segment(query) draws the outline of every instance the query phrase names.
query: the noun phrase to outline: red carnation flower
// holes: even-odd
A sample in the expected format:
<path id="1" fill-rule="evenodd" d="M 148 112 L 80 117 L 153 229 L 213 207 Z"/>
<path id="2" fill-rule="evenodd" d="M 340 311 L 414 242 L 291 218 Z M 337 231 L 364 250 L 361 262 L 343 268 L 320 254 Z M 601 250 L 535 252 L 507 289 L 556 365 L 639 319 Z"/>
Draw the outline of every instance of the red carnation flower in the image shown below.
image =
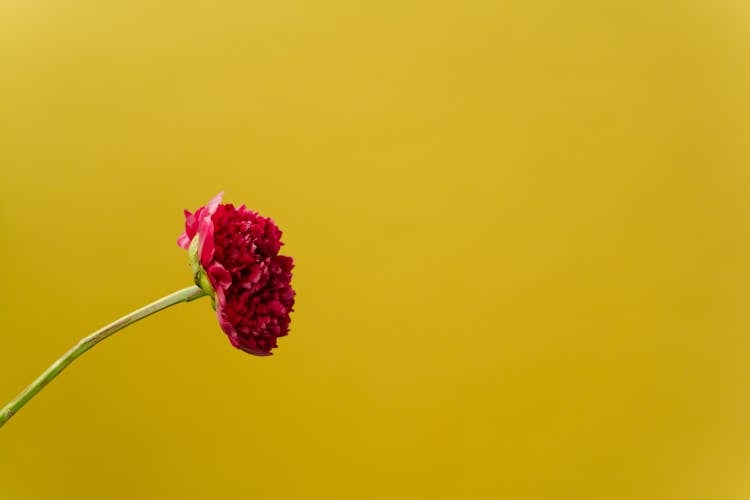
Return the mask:
<path id="1" fill-rule="evenodd" d="M 272 349 L 277 347 L 276 339 L 287 334 L 295 295 L 290 283 L 293 258 L 279 254 L 281 232 L 272 220 L 242 206 L 236 208 L 231 204 L 221 204 L 221 192 L 206 205 L 200 208 L 193 214 L 185 209 L 186 231 L 178 238 L 178 245 L 189 251 L 197 285 L 213 298 L 220 326 L 235 347 L 254 355 L 270 355 Z"/>

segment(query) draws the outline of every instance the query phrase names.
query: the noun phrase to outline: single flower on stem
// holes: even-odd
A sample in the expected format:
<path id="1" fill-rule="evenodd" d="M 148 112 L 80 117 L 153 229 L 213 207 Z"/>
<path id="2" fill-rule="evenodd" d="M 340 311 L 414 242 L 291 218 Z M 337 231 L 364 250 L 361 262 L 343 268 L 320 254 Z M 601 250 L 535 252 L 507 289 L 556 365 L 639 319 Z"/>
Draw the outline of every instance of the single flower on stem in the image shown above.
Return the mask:
<path id="1" fill-rule="evenodd" d="M 182 289 L 128 314 L 84 338 L 54 363 L 13 400 L 0 410 L 0 427 L 72 362 L 95 345 L 120 330 L 148 316 L 173 305 L 210 295 L 221 328 L 235 347 L 249 353 L 261 356 L 269 355 L 277 345 L 276 339 L 287 334 L 295 295 L 291 285 L 292 258 L 278 254 L 281 246 L 281 232 L 272 220 L 242 206 L 236 208 L 230 204 L 221 204 L 222 192 L 194 213 L 185 210 L 185 232 L 178 238 L 178 244 L 188 251 L 196 285 Z"/>
<path id="2" fill-rule="evenodd" d="M 292 258 L 278 254 L 281 247 L 281 232 L 272 220 L 242 206 L 236 208 L 231 204 L 221 204 L 221 192 L 206 205 L 200 208 L 193 214 L 186 210 L 186 231 L 178 238 L 178 245 L 188 250 L 197 285 L 213 298 L 219 324 L 234 347 L 255 355 L 270 355 L 272 349 L 277 347 L 276 339 L 288 333 L 290 319 L 289 314 L 293 309 L 295 293 L 291 286 Z"/>

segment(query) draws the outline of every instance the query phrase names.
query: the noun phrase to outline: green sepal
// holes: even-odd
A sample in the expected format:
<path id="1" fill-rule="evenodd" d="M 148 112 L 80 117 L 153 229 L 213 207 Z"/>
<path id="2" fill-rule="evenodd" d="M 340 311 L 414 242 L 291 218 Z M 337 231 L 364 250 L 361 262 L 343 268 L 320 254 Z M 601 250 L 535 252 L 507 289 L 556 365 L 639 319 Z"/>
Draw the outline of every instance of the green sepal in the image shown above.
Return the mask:
<path id="1" fill-rule="evenodd" d="M 199 236 L 197 233 L 193 239 L 192 239 L 188 249 L 188 253 L 190 265 L 193 272 L 195 284 L 205 292 L 211 299 L 212 307 L 216 310 L 215 295 L 215 291 L 212 286 L 205 270 L 200 264 L 200 260 L 198 254 L 199 246 Z"/>

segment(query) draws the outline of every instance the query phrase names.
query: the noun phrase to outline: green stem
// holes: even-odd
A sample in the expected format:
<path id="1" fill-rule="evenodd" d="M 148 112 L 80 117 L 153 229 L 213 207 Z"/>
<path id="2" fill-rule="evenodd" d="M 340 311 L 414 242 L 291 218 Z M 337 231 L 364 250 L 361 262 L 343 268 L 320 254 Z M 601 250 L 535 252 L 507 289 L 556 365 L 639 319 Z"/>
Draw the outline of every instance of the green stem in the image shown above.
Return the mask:
<path id="1" fill-rule="evenodd" d="M 190 302 L 207 294 L 195 285 L 175 292 L 126 315 L 107 325 L 81 340 L 54 363 L 13 400 L 0 410 L 0 428 L 44 387 L 78 357 L 103 340 L 120 330 L 148 316 L 173 305 L 184 302 Z"/>

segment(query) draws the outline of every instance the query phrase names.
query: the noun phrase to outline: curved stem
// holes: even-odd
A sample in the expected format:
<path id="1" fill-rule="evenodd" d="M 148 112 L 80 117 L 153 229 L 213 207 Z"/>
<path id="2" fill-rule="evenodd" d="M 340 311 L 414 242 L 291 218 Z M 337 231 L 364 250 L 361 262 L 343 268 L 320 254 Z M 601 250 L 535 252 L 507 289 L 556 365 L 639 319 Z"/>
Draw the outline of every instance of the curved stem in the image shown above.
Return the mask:
<path id="1" fill-rule="evenodd" d="M 0 410 L 0 428 L 44 387 L 78 357 L 103 340 L 120 330 L 148 316 L 173 305 L 184 302 L 190 302 L 207 294 L 195 285 L 175 292 L 126 315 L 107 325 L 81 340 L 48 368 L 33 382 L 15 398 Z"/>

